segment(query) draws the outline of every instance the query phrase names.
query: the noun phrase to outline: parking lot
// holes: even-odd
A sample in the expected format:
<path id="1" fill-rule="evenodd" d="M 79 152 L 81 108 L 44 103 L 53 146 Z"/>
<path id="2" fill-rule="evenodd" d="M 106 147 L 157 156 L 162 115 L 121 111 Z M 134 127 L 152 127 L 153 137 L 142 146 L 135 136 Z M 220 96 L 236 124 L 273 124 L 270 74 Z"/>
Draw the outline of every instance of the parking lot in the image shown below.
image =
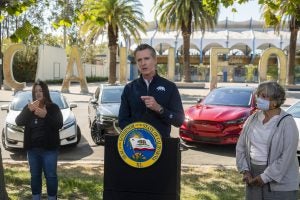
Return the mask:
<path id="1" fill-rule="evenodd" d="M 70 147 L 62 148 L 60 153 L 59 160 L 61 162 L 82 162 L 103 163 L 104 159 L 104 147 L 95 145 L 92 140 L 90 134 L 87 117 L 87 103 L 98 84 L 94 83 L 88 85 L 89 94 L 81 94 L 79 84 L 70 85 L 70 93 L 64 93 L 69 102 L 77 103 L 78 107 L 73 110 L 75 114 L 82 133 L 81 141 L 77 147 Z M 214 165 L 235 166 L 235 145 L 224 146 L 200 144 L 202 145 L 198 145 L 190 146 L 188 150 L 182 152 L 182 165 Z M 209 93 L 208 84 L 207 82 L 204 88 L 178 88 L 182 97 L 183 105 L 185 108 L 196 102 L 197 99 L 204 96 Z M 26 154 L 22 151 L 7 151 L 2 148 L 3 162 L 17 162 L 26 160 Z M 0 105 L 7 104 L 12 99 L 13 91 L 2 90 L 0 92 Z M 286 107 L 299 99 L 300 93 L 296 91 L 288 93 L 288 98 L 286 102 Z M 6 112 L 2 111 L 0 113 L 0 119 L 2 123 L 0 125 L 0 130 L 2 130 Z M 178 128 L 172 127 L 172 137 L 178 137 Z M 49 85 L 50 89 L 60 90 L 62 86 L 56 85 Z M 29 85 L 26 89 L 32 89 Z"/>

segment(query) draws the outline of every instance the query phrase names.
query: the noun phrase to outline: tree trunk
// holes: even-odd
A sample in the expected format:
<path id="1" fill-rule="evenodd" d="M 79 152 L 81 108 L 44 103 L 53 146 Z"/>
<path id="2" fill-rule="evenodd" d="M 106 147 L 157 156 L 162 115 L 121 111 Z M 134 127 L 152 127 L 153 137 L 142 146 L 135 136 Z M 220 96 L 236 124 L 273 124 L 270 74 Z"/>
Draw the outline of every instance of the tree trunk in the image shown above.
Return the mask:
<path id="1" fill-rule="evenodd" d="M 288 56 L 288 71 L 287 84 L 291 85 L 295 84 L 295 77 L 294 72 L 295 66 L 296 52 L 297 36 L 299 28 L 297 26 L 295 22 L 295 20 L 293 16 L 290 23 L 290 42 Z"/>
<path id="2" fill-rule="evenodd" d="M 4 175 L 4 171 L 2 159 L 1 147 L 0 150 L 0 199 L 3 200 L 8 200 L 8 196 L 5 185 Z"/>
<path id="3" fill-rule="evenodd" d="M 109 59 L 109 75 L 108 82 L 111 84 L 115 84 L 117 79 L 116 78 L 116 67 L 117 61 L 116 63 L 117 49 L 118 46 L 116 45 L 112 45 L 114 46 L 109 46 L 109 54 L 110 52 Z"/>
<path id="4" fill-rule="evenodd" d="M 108 38 L 109 56 L 109 73 L 108 82 L 111 84 L 115 84 L 116 82 L 116 71 L 117 57 L 118 43 L 117 45 L 118 39 L 118 27 L 116 27 L 114 28 L 112 24 L 109 24 L 108 27 Z"/>
<path id="5" fill-rule="evenodd" d="M 184 61 L 184 71 L 183 76 L 184 74 L 183 81 L 186 82 L 191 82 L 191 78 L 190 65 L 190 56 L 189 52 L 190 46 L 190 34 L 188 33 L 183 33 L 183 41 L 184 51 L 183 49 L 184 58 L 183 63 Z"/>

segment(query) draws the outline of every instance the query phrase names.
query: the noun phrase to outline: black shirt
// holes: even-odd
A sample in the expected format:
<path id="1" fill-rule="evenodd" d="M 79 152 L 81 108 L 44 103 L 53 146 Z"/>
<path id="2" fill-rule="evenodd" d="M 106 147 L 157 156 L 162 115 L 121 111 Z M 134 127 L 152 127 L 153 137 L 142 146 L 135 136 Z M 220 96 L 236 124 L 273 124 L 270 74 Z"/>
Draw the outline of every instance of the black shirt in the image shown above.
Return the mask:
<path id="1" fill-rule="evenodd" d="M 32 147 L 44 147 L 45 135 L 45 120 L 42 118 L 34 117 L 32 121 L 31 122 L 30 126 L 31 130 L 31 141 Z"/>

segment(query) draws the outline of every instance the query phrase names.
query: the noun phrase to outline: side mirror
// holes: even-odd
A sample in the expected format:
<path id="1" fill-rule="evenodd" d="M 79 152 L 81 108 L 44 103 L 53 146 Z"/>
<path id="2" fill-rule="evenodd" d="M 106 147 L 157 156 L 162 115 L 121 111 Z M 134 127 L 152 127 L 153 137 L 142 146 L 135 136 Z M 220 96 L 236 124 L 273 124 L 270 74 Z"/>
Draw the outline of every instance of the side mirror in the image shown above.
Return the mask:
<path id="1" fill-rule="evenodd" d="M 5 104 L 7 105 L 2 105 L 1 108 L 2 111 L 6 111 L 9 112 L 9 105 Z"/>
<path id="2" fill-rule="evenodd" d="M 71 111 L 73 108 L 77 108 L 77 104 L 75 103 L 70 103 L 70 106 L 69 104 Z"/>
<path id="3" fill-rule="evenodd" d="M 201 98 L 197 99 L 197 104 L 199 104 L 203 99 L 204 98 Z"/>
<path id="4" fill-rule="evenodd" d="M 90 102 L 93 104 L 98 104 L 97 100 L 98 102 L 98 100 L 94 98 L 93 99 L 92 98 Z"/>

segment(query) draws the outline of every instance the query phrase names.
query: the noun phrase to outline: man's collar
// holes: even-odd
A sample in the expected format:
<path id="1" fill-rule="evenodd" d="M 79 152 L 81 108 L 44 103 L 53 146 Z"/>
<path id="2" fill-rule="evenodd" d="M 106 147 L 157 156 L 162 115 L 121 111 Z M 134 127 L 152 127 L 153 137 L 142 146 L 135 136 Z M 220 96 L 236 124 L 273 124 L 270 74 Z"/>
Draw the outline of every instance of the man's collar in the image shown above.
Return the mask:
<path id="1" fill-rule="evenodd" d="M 150 81 L 151 82 L 157 78 L 158 77 L 160 76 L 156 73 L 155 74 Z M 140 79 L 145 80 L 147 79 L 143 79 L 145 78 L 141 75 L 143 74 L 140 74 Z"/>

